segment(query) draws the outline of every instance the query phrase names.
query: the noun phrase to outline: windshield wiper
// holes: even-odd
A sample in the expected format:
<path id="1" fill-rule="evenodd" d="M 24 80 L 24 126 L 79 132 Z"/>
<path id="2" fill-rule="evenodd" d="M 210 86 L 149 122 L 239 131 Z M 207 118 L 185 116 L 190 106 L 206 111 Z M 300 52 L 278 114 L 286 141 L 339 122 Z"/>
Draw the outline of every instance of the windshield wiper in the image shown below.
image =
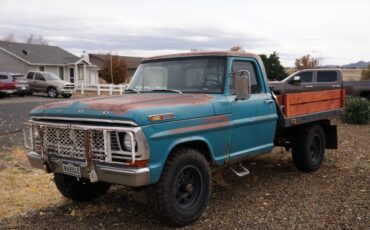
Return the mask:
<path id="1" fill-rule="evenodd" d="M 126 92 L 134 92 L 140 94 L 140 91 L 130 88 L 127 88 L 123 91 Z"/>
<path id="2" fill-rule="evenodd" d="M 182 94 L 182 91 L 174 89 L 154 89 L 149 91 L 156 92 L 175 92 L 181 94 Z"/>

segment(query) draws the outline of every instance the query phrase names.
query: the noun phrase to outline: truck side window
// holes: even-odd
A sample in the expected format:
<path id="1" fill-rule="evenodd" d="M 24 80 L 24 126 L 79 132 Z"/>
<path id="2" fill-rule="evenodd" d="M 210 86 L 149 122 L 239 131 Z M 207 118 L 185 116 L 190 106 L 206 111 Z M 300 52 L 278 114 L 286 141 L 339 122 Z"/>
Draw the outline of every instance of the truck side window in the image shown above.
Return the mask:
<path id="1" fill-rule="evenodd" d="M 254 66 L 251 62 L 243 61 L 234 61 L 233 64 L 232 68 L 232 72 L 237 72 L 243 70 L 248 70 L 250 73 L 251 93 L 253 94 L 256 94 L 261 93 L 261 88 L 257 78 L 256 77 L 256 72 Z M 235 78 L 232 77 L 230 80 L 230 86 L 229 84 L 230 89 L 230 93 L 233 95 L 235 95 Z"/>
<path id="2" fill-rule="evenodd" d="M 317 82 L 333 82 L 337 81 L 337 72 L 335 71 L 318 71 L 317 74 Z"/>
<path id="3" fill-rule="evenodd" d="M 30 72 L 28 73 L 26 78 L 30 80 L 34 79 L 33 78 L 34 73 L 32 72 Z"/>
<path id="4" fill-rule="evenodd" d="M 5 75 L 0 75 L 0 81 L 7 80 L 8 80 L 8 77 Z"/>
<path id="5" fill-rule="evenodd" d="M 308 71 L 306 72 L 302 72 L 296 75 L 299 76 L 301 77 L 301 83 L 308 83 L 313 81 L 313 72 Z"/>
<path id="6" fill-rule="evenodd" d="M 37 80 L 44 81 L 45 79 L 41 74 L 37 73 L 36 72 L 35 80 Z"/>

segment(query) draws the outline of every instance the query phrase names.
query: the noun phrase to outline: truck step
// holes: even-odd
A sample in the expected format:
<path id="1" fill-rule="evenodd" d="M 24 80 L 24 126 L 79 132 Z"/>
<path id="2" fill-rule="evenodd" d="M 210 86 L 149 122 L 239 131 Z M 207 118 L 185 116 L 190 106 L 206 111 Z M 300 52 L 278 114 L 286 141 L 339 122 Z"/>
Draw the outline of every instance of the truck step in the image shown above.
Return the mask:
<path id="1" fill-rule="evenodd" d="M 239 177 L 243 177 L 249 175 L 250 173 L 250 172 L 247 168 L 242 165 L 242 163 L 240 163 L 236 166 L 238 166 L 237 169 L 238 167 L 237 171 L 234 167 L 235 166 L 232 166 L 230 167 L 233 172 Z"/>

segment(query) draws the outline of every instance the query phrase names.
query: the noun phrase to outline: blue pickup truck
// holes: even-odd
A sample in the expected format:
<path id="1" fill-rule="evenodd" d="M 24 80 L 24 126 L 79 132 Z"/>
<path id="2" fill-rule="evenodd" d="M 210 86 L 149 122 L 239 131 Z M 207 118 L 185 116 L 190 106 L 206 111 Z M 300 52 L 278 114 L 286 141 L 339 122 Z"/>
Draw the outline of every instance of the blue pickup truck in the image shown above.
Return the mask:
<path id="1" fill-rule="evenodd" d="M 325 148 L 337 148 L 337 137 L 336 126 L 331 124 L 329 119 L 343 112 L 342 106 L 325 108 L 320 111 L 300 108 L 298 104 L 287 105 L 281 104 L 286 99 L 278 101 L 277 97 L 270 91 L 263 64 L 258 55 L 241 52 L 194 52 L 189 53 L 161 56 L 145 59 L 141 63 L 123 95 L 66 101 L 39 106 L 31 111 L 29 120 L 24 126 L 25 145 L 30 151 L 26 154 L 32 166 L 53 174 L 56 186 L 62 195 L 75 201 L 89 201 L 106 193 L 112 184 L 118 184 L 136 188 L 146 188 L 149 205 L 158 218 L 172 226 L 182 226 L 190 224 L 200 218 L 208 203 L 211 193 L 212 174 L 210 168 L 217 167 L 230 168 L 236 175 L 241 177 L 249 174 L 248 169 L 241 163 L 248 157 L 268 153 L 276 146 L 282 146 L 292 150 L 294 164 L 300 171 L 311 172 L 317 170 L 323 162 Z M 321 107 L 332 97 L 332 93 L 325 93 L 331 97 L 313 108 Z M 294 100 L 301 100 L 299 94 Z M 309 103 L 302 96 L 305 105 Z"/>

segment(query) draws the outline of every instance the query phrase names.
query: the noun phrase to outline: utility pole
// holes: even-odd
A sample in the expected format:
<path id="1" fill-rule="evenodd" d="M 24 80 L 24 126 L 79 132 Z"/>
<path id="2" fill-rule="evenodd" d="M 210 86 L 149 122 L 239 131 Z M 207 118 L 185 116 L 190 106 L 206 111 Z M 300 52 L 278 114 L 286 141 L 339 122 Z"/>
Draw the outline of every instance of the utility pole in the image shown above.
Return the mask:
<path id="1" fill-rule="evenodd" d="M 112 53 L 110 50 L 110 66 L 111 80 L 111 84 L 113 84 L 113 79 L 112 64 Z"/>

